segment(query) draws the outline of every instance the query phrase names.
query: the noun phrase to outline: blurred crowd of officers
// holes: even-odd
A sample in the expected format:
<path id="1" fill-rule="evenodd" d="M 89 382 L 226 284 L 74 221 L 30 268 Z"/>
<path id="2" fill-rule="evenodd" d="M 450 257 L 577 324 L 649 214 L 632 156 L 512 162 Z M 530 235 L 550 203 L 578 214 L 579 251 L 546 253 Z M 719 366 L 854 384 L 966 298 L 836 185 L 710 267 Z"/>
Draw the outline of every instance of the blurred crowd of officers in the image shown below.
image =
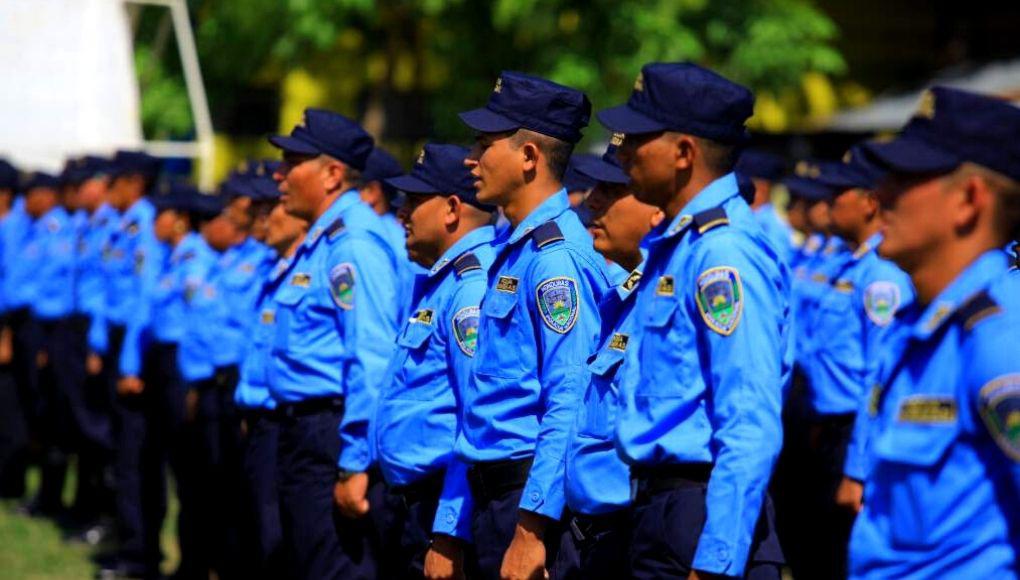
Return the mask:
<path id="1" fill-rule="evenodd" d="M 502 72 L 484 106 L 459 116 L 477 134 L 473 146 L 427 143 L 408 173 L 355 122 L 334 112 L 310 108 L 290 134 L 270 137 L 283 159 L 246 162 L 211 194 L 163 174 L 160 161 L 140 151 L 71 159 L 61 175 L 21 174 L 0 163 L 0 364 L 0 495 L 22 498 L 29 464 L 40 466 L 39 489 L 20 509 L 62 522 L 72 538 L 112 548 L 100 561 L 102 578 L 159 578 L 169 482 L 178 496 L 179 579 L 530 578 L 781 578 L 784 566 L 797 578 L 1017 578 L 1020 555 L 1020 287 L 1015 244 L 1020 234 L 1020 110 L 1004 101 L 944 87 L 932 88 L 900 135 L 856 144 L 842 160 L 787 160 L 745 147 L 753 94 L 710 70 L 682 62 L 644 66 L 627 103 L 597 113 L 613 138 L 602 156 L 573 153 L 593 111 L 585 94 L 521 72 Z M 69 464 L 77 475 L 72 503 L 62 500 Z"/>

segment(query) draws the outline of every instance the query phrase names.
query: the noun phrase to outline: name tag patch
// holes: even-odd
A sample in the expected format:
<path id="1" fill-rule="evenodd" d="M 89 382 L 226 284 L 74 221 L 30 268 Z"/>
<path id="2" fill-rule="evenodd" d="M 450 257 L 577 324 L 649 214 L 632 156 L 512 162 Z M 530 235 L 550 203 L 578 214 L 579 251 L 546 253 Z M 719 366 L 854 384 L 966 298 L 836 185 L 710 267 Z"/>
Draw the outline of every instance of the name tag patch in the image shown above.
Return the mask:
<path id="1" fill-rule="evenodd" d="M 656 288 L 656 294 L 660 296 L 673 296 L 675 293 L 675 285 L 673 276 L 666 275 L 659 278 Z"/>
<path id="2" fill-rule="evenodd" d="M 611 339 L 609 344 L 609 348 L 615 350 L 622 352 L 626 350 L 629 340 L 629 335 L 621 333 L 615 333 Z"/>
<path id="3" fill-rule="evenodd" d="M 510 293 L 516 293 L 520 279 L 509 276 L 500 276 L 497 281 L 496 290 L 498 291 Z"/>
<path id="4" fill-rule="evenodd" d="M 932 424 L 941 424 L 952 423 L 957 420 L 958 412 L 956 400 L 950 397 L 938 396 L 911 396 L 903 400 L 900 404 L 897 416 L 898 422 Z"/>

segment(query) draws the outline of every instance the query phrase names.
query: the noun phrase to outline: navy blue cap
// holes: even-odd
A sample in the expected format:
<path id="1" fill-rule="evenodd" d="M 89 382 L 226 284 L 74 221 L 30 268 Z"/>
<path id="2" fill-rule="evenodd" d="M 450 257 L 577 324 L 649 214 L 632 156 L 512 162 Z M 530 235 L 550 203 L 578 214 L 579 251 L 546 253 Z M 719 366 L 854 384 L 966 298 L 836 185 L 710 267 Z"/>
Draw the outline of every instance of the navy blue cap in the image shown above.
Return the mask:
<path id="1" fill-rule="evenodd" d="M 565 170 L 561 182 L 564 188 L 569 192 L 589 190 L 595 186 L 597 181 L 586 174 L 579 171 L 580 167 L 590 164 L 601 159 L 597 155 L 586 153 L 575 153 L 571 157 Z"/>
<path id="2" fill-rule="evenodd" d="M 749 178 L 754 178 L 775 181 L 781 180 L 786 171 L 786 162 L 782 156 L 765 151 L 750 149 L 742 152 L 736 164 L 734 171 Z"/>
<path id="3" fill-rule="evenodd" d="M 537 77 L 518 72 L 504 71 L 498 79 L 486 105 L 482 108 L 460 113 L 461 120 L 473 130 L 483 133 L 499 133 L 521 129 L 526 129 L 571 143 L 577 143 L 582 137 L 581 130 L 589 124 L 591 113 L 591 103 L 583 92 Z"/>
<path id="4" fill-rule="evenodd" d="M 424 146 L 409 174 L 384 179 L 391 186 L 399 190 L 414 194 L 431 194 L 454 195 L 464 202 L 490 212 L 495 210 L 494 206 L 481 203 L 477 200 L 477 192 L 474 186 L 475 179 L 463 162 L 471 152 L 468 148 L 456 145 L 430 143 Z"/>
<path id="5" fill-rule="evenodd" d="M 1006 101 L 961 90 L 937 86 L 925 92 L 914 116 L 895 139 L 885 142 L 870 142 L 863 148 L 873 159 L 892 172 L 908 174 L 945 173 L 953 170 L 964 162 L 972 162 L 1020 181 L 1020 109 Z"/>
<path id="6" fill-rule="evenodd" d="M 112 169 L 111 173 L 114 177 L 135 174 L 143 175 L 148 178 L 154 178 L 159 174 L 161 163 L 159 159 L 140 151 L 133 151 L 121 150 L 116 153 L 112 163 Z"/>
<path id="7" fill-rule="evenodd" d="M 196 189 L 193 189 L 189 194 L 189 211 L 203 218 L 210 219 L 216 217 L 222 212 L 226 205 L 227 200 L 223 195 L 213 194 L 205 194 Z"/>
<path id="8" fill-rule="evenodd" d="M 19 181 L 19 173 L 15 167 L 5 159 L 0 159 L 0 189 L 7 189 L 14 190 L 18 189 Z"/>
<path id="9" fill-rule="evenodd" d="M 23 190 L 27 192 L 33 189 L 40 188 L 59 189 L 62 183 L 59 176 L 43 172 L 33 172 L 26 175 L 22 186 Z"/>
<path id="10" fill-rule="evenodd" d="M 754 97 L 750 90 L 709 70 L 690 63 L 651 63 L 642 68 L 627 104 L 600 111 L 597 116 L 601 123 L 614 132 L 638 134 L 674 131 L 693 135 L 724 143 L 739 143 L 745 141 L 748 135 L 745 124 L 753 113 Z"/>
<path id="11" fill-rule="evenodd" d="M 820 201 L 829 199 L 839 194 L 843 190 L 822 182 L 820 179 L 823 174 L 831 174 L 837 171 L 840 163 L 828 161 L 802 161 L 797 163 L 793 176 L 788 177 L 782 180 L 783 185 L 787 188 L 792 197 L 797 197 L 812 201 Z"/>
<path id="12" fill-rule="evenodd" d="M 865 144 L 859 144 L 850 149 L 844 156 L 843 162 L 838 164 L 826 163 L 821 165 L 821 174 L 817 177 L 817 181 L 841 192 L 850 189 L 874 189 L 886 172 L 883 167 L 876 164 L 864 151 Z"/>
<path id="13" fill-rule="evenodd" d="M 279 184 L 274 180 L 273 175 L 282 163 L 271 160 L 262 160 L 257 163 L 249 177 L 249 187 L 253 195 L 252 198 L 255 201 L 275 201 L 280 197 Z"/>
<path id="14" fill-rule="evenodd" d="M 623 142 L 624 134 L 616 133 L 612 137 L 604 154 L 600 157 L 594 157 L 590 160 L 585 160 L 577 167 L 579 172 L 598 182 L 617 184 L 629 184 L 629 179 L 618 159 L 616 153 L 619 146 Z"/>
<path id="15" fill-rule="evenodd" d="M 276 135 L 269 138 L 270 143 L 286 152 L 317 156 L 323 154 L 333 157 L 360 171 L 365 169 L 367 160 L 374 146 L 374 140 L 358 123 L 342 115 L 328 110 L 310 108 L 305 110 L 303 121 L 294 128 L 289 136 Z"/>
<path id="16" fill-rule="evenodd" d="M 190 195 L 194 187 L 179 181 L 163 181 L 156 186 L 147 198 L 154 207 L 158 213 L 167 210 L 186 211 L 190 211 Z"/>
<path id="17" fill-rule="evenodd" d="M 379 147 L 375 147 L 370 154 L 367 160 L 365 168 L 362 172 L 362 180 L 366 183 L 385 180 L 385 179 L 402 175 L 404 171 L 400 164 L 390 153 Z"/>

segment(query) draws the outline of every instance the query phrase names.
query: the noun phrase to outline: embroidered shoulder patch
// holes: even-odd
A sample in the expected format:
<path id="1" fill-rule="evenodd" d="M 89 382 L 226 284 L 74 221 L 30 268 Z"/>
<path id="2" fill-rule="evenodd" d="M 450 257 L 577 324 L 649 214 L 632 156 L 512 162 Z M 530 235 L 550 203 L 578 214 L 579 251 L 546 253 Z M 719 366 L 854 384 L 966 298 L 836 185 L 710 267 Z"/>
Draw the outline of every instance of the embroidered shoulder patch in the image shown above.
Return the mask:
<path id="1" fill-rule="evenodd" d="M 879 281 L 871 284 L 864 291 L 864 308 L 869 319 L 878 326 L 886 326 L 892 321 L 901 302 L 900 288 L 894 283 L 887 281 Z"/>
<path id="2" fill-rule="evenodd" d="M 478 336 L 478 330 L 480 314 L 480 308 L 476 306 L 469 306 L 462 309 L 455 313 L 453 320 L 453 331 L 455 340 L 458 346 L 465 355 L 473 357 L 476 351 Z"/>
<path id="3" fill-rule="evenodd" d="M 331 296 L 338 307 L 347 310 L 353 309 L 354 305 L 355 269 L 353 264 L 345 262 L 337 265 L 332 268 L 329 274 L 329 288 Z"/>
<path id="4" fill-rule="evenodd" d="M 574 279 L 567 277 L 554 277 L 541 282 L 536 289 L 536 298 L 542 319 L 549 328 L 558 333 L 565 334 L 573 327 L 577 320 L 580 306 L 577 283 Z"/>
<path id="5" fill-rule="evenodd" d="M 979 405 L 980 413 L 992 437 L 1002 450 L 1015 461 L 1020 462 L 1020 373 L 998 377 L 982 387 L 979 393 Z"/>
<path id="6" fill-rule="evenodd" d="M 732 334 L 738 326 L 742 314 L 743 302 L 742 284 L 738 272 L 732 267 L 716 267 L 707 270 L 698 277 L 696 301 L 703 320 L 710 329 L 724 336 Z"/>

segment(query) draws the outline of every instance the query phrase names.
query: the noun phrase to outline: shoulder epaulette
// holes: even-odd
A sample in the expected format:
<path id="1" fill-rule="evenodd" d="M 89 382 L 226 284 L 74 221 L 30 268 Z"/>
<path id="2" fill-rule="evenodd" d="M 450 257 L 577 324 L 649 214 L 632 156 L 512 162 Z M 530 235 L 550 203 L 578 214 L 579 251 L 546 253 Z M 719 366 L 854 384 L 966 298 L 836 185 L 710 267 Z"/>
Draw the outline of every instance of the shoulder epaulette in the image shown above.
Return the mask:
<path id="1" fill-rule="evenodd" d="M 564 237 L 558 225 L 553 221 L 549 221 L 535 228 L 532 234 L 533 239 L 539 248 L 555 242 L 564 240 Z"/>
<path id="2" fill-rule="evenodd" d="M 721 207 L 715 207 L 696 214 L 692 216 L 692 221 L 693 225 L 697 230 L 699 234 L 703 234 L 717 227 L 729 224 L 729 220 L 725 210 Z"/>
<path id="3" fill-rule="evenodd" d="M 986 290 L 982 290 L 970 298 L 962 305 L 957 309 L 956 314 L 963 323 L 965 330 L 970 331 L 979 323 L 983 320 L 1002 311 L 1001 306 L 990 296 Z"/>
<path id="4" fill-rule="evenodd" d="M 345 227 L 343 219 L 339 217 L 329 225 L 324 232 L 328 239 L 332 240 L 337 236 L 344 231 Z"/>
<path id="5" fill-rule="evenodd" d="M 478 258 L 472 252 L 468 252 L 463 254 L 453 262 L 453 266 L 458 276 L 462 276 L 466 273 L 475 270 L 481 270 L 482 266 Z"/>

